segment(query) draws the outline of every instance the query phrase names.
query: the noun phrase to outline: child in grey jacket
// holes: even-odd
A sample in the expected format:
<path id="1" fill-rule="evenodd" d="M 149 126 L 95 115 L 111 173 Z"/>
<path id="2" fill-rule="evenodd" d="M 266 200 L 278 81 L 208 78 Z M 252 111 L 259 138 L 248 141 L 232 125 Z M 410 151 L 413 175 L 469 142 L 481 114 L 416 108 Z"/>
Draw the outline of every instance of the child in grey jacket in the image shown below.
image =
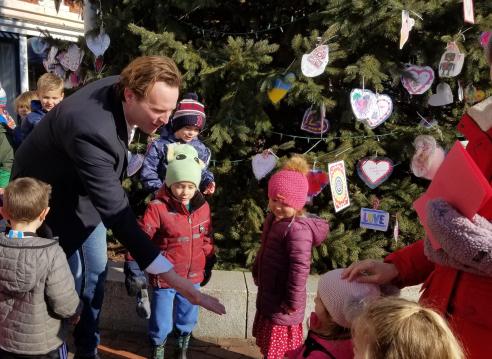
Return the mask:
<path id="1" fill-rule="evenodd" d="M 25 177 L 17 179 L 9 183 L 4 192 L 2 214 L 10 223 L 12 229 L 8 234 L 0 233 L 0 358 L 67 358 L 67 351 L 63 341 L 65 336 L 61 319 L 68 318 L 75 324 L 81 309 L 79 297 L 75 289 L 74 280 L 69 268 L 65 254 L 56 240 L 37 237 L 35 232 L 40 227 L 49 211 L 48 205 L 51 189 L 49 185 L 32 178 Z"/>

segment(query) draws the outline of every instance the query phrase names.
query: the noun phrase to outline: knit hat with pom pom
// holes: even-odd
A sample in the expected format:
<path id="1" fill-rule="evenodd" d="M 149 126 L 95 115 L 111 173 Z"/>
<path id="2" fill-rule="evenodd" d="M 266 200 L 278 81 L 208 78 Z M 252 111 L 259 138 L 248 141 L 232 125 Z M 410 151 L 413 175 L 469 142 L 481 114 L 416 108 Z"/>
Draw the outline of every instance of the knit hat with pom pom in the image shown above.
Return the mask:
<path id="1" fill-rule="evenodd" d="M 281 170 L 275 173 L 270 179 L 268 185 L 268 197 L 271 199 L 280 199 L 285 204 L 297 210 L 299 210 L 303 208 L 307 200 L 308 188 L 309 187 L 306 175 L 309 170 L 309 166 L 304 158 L 298 156 L 294 156 L 287 161 Z"/>
<path id="2" fill-rule="evenodd" d="M 171 122 L 173 132 L 175 132 L 182 128 L 186 126 L 194 126 L 201 130 L 204 127 L 206 118 L 204 111 L 204 105 L 198 101 L 198 97 L 196 93 L 187 93 L 179 103 L 173 115 Z"/>

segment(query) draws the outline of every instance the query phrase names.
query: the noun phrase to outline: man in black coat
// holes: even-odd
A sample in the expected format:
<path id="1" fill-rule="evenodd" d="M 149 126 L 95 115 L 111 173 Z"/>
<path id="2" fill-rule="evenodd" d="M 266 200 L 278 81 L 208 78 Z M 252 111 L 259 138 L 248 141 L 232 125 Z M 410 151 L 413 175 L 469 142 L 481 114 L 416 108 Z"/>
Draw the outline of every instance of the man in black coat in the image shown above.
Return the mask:
<path id="1" fill-rule="evenodd" d="M 81 319 L 74 331 L 77 358 L 97 358 L 97 345 L 99 341 L 98 321 L 102 304 L 107 261 L 106 248 L 106 228 L 111 228 L 116 238 L 127 247 L 140 267 L 153 274 L 161 273 L 164 278 L 193 303 L 220 314 L 225 312 L 224 307 L 214 298 L 196 291 L 191 283 L 176 274 L 169 263 L 139 227 L 121 184 L 127 165 L 127 151 L 136 127 L 148 134 L 154 133 L 159 127 L 167 123 L 177 103 L 181 79 L 179 71 L 172 60 L 166 57 L 151 56 L 134 59 L 122 72 L 120 76 L 112 76 L 89 84 L 64 100 L 44 117 L 16 152 L 12 178 L 30 176 L 41 180 L 52 185 L 51 211 L 46 220 L 46 230 L 60 239 L 60 243 L 67 255 L 84 303 L 84 308 Z"/>

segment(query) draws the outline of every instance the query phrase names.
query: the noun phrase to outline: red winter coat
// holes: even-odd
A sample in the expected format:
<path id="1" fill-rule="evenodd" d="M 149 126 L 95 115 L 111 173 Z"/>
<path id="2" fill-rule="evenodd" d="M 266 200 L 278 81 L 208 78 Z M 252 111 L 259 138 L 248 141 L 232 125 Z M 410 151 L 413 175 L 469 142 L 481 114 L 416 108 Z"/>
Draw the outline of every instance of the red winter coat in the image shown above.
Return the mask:
<path id="1" fill-rule="evenodd" d="M 420 302 L 433 307 L 445 315 L 454 331 L 461 341 L 467 354 L 467 358 L 474 359 L 490 358 L 492 351 L 492 278 L 472 274 L 430 262 L 424 254 L 423 240 L 421 240 L 386 257 L 385 262 L 393 263 L 397 267 L 399 274 L 396 284 L 401 287 L 423 283 Z M 471 117 L 465 114 L 458 125 L 458 129 L 469 140 L 467 150 L 490 182 L 492 178 L 492 129 L 485 133 L 478 127 Z M 492 219 L 492 208 L 484 208 L 479 212 L 488 219 Z"/>
<path id="2" fill-rule="evenodd" d="M 153 242 L 158 245 L 163 255 L 172 263 L 177 274 L 188 279 L 195 284 L 203 281 L 206 258 L 214 253 L 212 240 L 209 236 L 211 230 L 210 207 L 203 197 L 198 191 L 191 201 L 192 212 L 190 213 L 185 206 L 174 199 L 168 188 L 164 187 L 156 193 L 156 199 L 150 202 L 147 207 L 144 215 L 139 224 Z M 155 287 L 169 288 L 168 284 L 156 275 L 149 274 L 150 284 Z"/>
<path id="3" fill-rule="evenodd" d="M 293 221 L 289 219 L 283 219 L 279 221 L 274 221 L 274 216 L 270 213 L 267 217 L 263 226 L 262 242 L 253 267 L 253 277 L 258 286 L 258 290 L 256 303 L 257 311 L 277 325 L 295 325 L 303 322 L 306 299 L 306 283 L 310 271 L 312 248 L 320 245 L 322 241 L 326 239 L 329 230 L 328 223 L 319 217 L 296 217 Z M 296 310 L 291 314 L 285 314 L 280 305 Z"/>

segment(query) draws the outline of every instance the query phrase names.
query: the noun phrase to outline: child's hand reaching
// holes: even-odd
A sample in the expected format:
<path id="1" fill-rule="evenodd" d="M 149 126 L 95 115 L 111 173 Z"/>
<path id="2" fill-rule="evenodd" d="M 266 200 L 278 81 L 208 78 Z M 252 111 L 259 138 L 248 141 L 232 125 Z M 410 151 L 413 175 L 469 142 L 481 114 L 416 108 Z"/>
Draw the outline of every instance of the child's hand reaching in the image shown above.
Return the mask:
<path id="1" fill-rule="evenodd" d="M 210 195 L 214 193 L 215 191 L 216 185 L 215 187 L 215 182 L 210 182 L 207 187 L 203 193 L 203 194 L 208 195 L 206 194 L 210 194 Z"/>

